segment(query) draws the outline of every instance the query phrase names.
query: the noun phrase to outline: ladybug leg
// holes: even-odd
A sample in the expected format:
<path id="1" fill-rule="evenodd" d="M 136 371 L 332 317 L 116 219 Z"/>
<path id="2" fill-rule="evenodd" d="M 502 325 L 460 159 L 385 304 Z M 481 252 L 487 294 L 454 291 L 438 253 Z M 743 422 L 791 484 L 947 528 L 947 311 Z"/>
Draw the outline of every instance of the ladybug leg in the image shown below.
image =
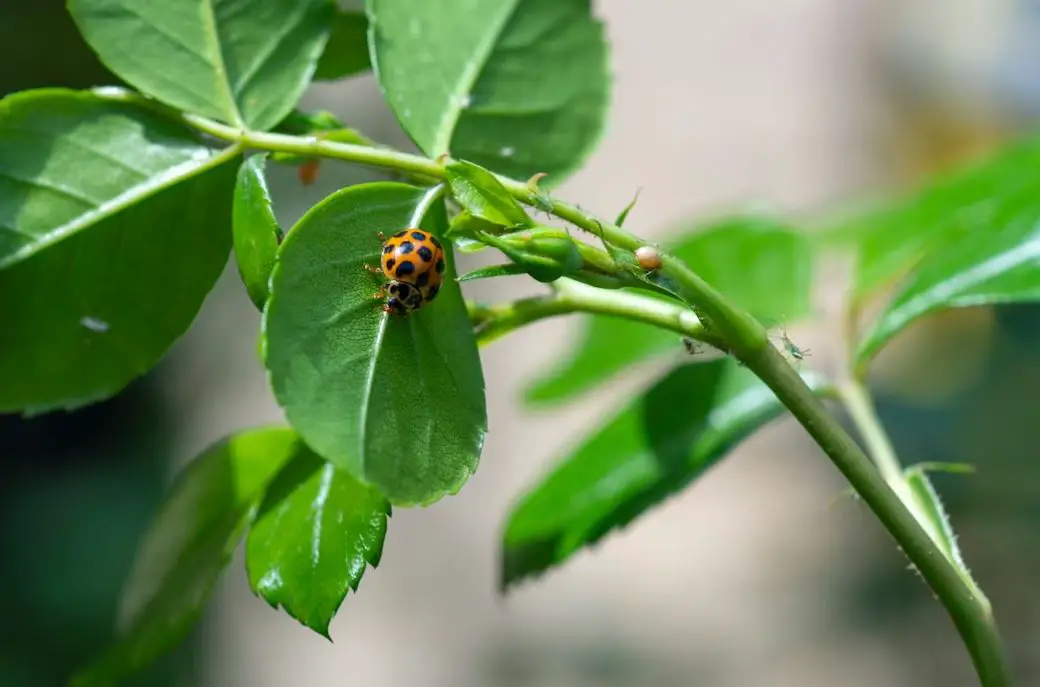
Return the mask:
<path id="1" fill-rule="evenodd" d="M 385 242 L 386 238 L 385 234 L 381 231 L 376 231 L 376 235 L 379 239 L 381 242 Z"/>
<path id="2" fill-rule="evenodd" d="M 365 263 L 362 266 L 364 270 L 370 273 L 377 274 L 381 274 L 382 270 L 380 267 Z"/>

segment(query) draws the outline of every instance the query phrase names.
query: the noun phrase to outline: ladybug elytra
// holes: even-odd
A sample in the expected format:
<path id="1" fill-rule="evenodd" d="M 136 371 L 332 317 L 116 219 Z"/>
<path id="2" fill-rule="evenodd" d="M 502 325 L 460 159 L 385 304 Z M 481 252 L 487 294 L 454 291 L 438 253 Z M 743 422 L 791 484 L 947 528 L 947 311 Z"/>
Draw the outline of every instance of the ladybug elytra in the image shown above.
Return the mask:
<path id="1" fill-rule="evenodd" d="M 443 249 L 438 239 L 428 232 L 415 228 L 406 228 L 387 238 L 380 234 L 383 244 L 378 268 L 369 265 L 365 266 L 368 271 L 380 273 L 389 280 L 374 297 L 385 298 L 384 312 L 406 315 L 428 303 L 435 298 L 441 286 L 446 265 Z"/>

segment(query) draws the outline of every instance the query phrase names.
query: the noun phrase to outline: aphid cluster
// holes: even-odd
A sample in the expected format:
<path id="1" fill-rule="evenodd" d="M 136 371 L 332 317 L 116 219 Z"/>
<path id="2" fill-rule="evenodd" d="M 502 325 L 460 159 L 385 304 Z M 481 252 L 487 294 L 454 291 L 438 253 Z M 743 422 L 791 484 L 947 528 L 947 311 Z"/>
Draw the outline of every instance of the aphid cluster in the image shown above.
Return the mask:
<path id="1" fill-rule="evenodd" d="M 438 239 L 428 232 L 415 228 L 406 228 L 387 238 L 380 232 L 379 237 L 383 242 L 379 267 L 364 265 L 367 271 L 382 274 L 388 280 L 373 297 L 385 299 L 384 312 L 402 315 L 406 315 L 424 306 L 435 298 L 441 286 L 446 265 L 443 249 Z"/>

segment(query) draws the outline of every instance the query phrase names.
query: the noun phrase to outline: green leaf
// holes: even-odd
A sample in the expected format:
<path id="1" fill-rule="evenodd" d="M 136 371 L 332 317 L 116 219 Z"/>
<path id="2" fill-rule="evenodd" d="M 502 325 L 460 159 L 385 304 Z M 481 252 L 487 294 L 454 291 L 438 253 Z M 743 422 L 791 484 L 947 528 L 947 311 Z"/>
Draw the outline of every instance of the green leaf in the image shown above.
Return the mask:
<path id="1" fill-rule="evenodd" d="M 476 468 L 486 429 L 484 386 L 476 345 L 455 274 L 450 244 L 444 243 L 447 265 L 444 284 L 435 300 L 409 316 L 390 315 L 382 311 L 382 302 L 374 297 L 384 279 L 363 270 L 364 264 L 377 265 L 381 248 L 376 232 L 391 234 L 405 227 L 420 225 L 442 237 L 446 220 L 437 189 L 426 190 L 399 183 L 374 183 L 351 187 L 334 193 L 309 211 L 289 232 L 279 251 L 264 317 L 267 364 L 276 397 L 296 429 L 319 454 L 362 481 L 377 487 L 396 505 L 427 504 L 459 490 Z"/>
<path id="2" fill-rule="evenodd" d="M 502 552 L 502 587 L 563 562 L 580 549 L 594 543 L 616 528 L 622 527 L 669 496 L 683 489 L 728 453 L 738 443 L 784 411 L 774 394 L 749 371 L 726 357 L 702 364 L 687 363 L 671 370 L 639 398 L 608 422 L 523 495 L 508 517 Z M 814 386 L 821 387 L 821 379 L 807 378 Z"/>
<path id="3" fill-rule="evenodd" d="M 238 433 L 209 448 L 179 473 L 156 517 L 139 546 L 135 563 L 123 592 L 117 622 L 117 642 L 74 680 L 74 686 L 108 685 L 139 670 L 182 641 L 200 617 L 220 573 L 228 563 L 270 480 L 295 456 L 308 451 L 293 431 L 282 428 L 261 428 Z"/>
<path id="4" fill-rule="evenodd" d="M 487 170 L 477 165 L 463 161 L 450 163 L 446 168 L 446 177 L 453 196 L 460 206 L 472 216 L 502 227 L 524 227 L 534 225 L 533 221 L 496 178 Z"/>
<path id="5" fill-rule="evenodd" d="M 339 10 L 335 16 L 328 42 L 315 70 L 314 78 L 318 80 L 334 80 L 348 77 L 371 69 L 371 64 L 367 38 L 368 22 L 364 14 Z"/>
<path id="6" fill-rule="evenodd" d="M 929 479 L 923 466 L 914 466 L 904 470 L 904 477 L 912 502 L 912 512 L 947 558 L 968 581 L 972 579 L 958 547 L 955 534 L 950 523 L 949 518 L 934 487 Z"/>
<path id="7" fill-rule="evenodd" d="M 69 11 L 88 44 L 111 71 L 142 92 L 171 106 L 243 127 L 266 130 L 278 124 L 297 103 L 312 74 L 329 38 L 335 5 L 327 0 L 80 0 L 68 0 Z"/>
<path id="8" fill-rule="evenodd" d="M 1026 221 L 1031 203 L 1037 196 L 1040 185 L 1036 180 L 1036 170 L 1040 168 L 1040 138 L 1024 141 L 984 161 L 951 172 L 933 181 L 930 185 L 899 200 L 876 208 L 843 221 L 828 232 L 856 245 L 858 254 L 852 294 L 857 297 L 867 296 L 905 276 L 910 269 L 932 250 L 971 234 L 989 234 L 1019 215 Z"/>
<path id="9" fill-rule="evenodd" d="M 92 228 L 166 188 L 198 174 L 215 164 L 215 154 L 187 129 L 133 105 L 103 100 L 87 92 L 58 89 L 41 89 L 11 94 L 0 101 L 0 268 L 5 268 L 85 229 Z"/>
<path id="10" fill-rule="evenodd" d="M 233 216 L 233 231 L 234 251 L 240 276 L 252 301 L 261 311 L 269 295 L 269 278 L 274 265 L 277 249 L 283 233 L 274 214 L 270 195 L 266 182 L 264 170 L 266 154 L 257 154 L 245 160 L 239 169 L 235 190 Z"/>
<path id="11" fill-rule="evenodd" d="M 1026 180 L 1018 179 L 1014 188 L 994 189 L 994 195 L 978 208 L 978 217 L 968 226 L 933 249 L 912 272 L 860 342 L 857 349 L 857 367 L 864 369 L 872 357 L 896 334 L 921 316 L 946 308 L 1040 301 L 1040 184 L 1031 172 Z"/>
<path id="12" fill-rule="evenodd" d="M 549 183 L 556 184 L 580 166 L 602 134 L 609 98 L 608 52 L 602 24 L 591 16 L 590 0 L 474 0 L 461 12 L 455 0 L 369 0 L 370 40 L 374 66 L 383 92 L 405 130 L 425 153 L 433 158 L 449 151 L 453 157 L 470 160 L 511 178 L 527 178 L 538 172 L 549 173 Z"/>
<path id="13" fill-rule="evenodd" d="M 524 274 L 528 271 L 525 266 L 514 263 L 509 263 L 505 264 L 488 266 L 476 269 L 458 277 L 457 280 L 460 283 L 467 281 L 503 276 L 512 276 L 520 274 Z"/>
<path id="14" fill-rule="evenodd" d="M 0 105 L 0 228 L 0 320 L 4 323 L 0 344 L 0 412 L 42 412 L 58 408 L 74 408 L 113 395 L 153 366 L 190 324 L 226 264 L 231 244 L 231 196 L 238 153 L 233 148 L 217 154 L 199 143 L 185 131 L 132 108 L 97 100 L 92 96 L 58 89 L 10 95 Z"/>
<path id="15" fill-rule="evenodd" d="M 718 221 L 682 239 L 669 249 L 710 284 L 758 318 L 773 321 L 788 321 L 809 313 L 812 270 L 812 255 L 808 240 L 802 233 L 770 219 L 747 217 Z M 570 357 L 528 389 L 525 400 L 535 404 L 557 402 L 590 390 L 626 367 L 665 351 L 682 351 L 678 335 L 630 321 L 603 316 L 588 316 L 581 341 Z"/>
<path id="16" fill-rule="evenodd" d="M 355 592 L 367 565 L 378 566 L 391 506 L 377 490 L 363 485 L 351 476 L 310 452 L 300 452 L 272 483 L 247 540 L 246 563 L 251 588 L 273 607 L 282 607 L 294 618 L 327 638 L 329 625 L 350 588 Z"/>
<path id="17" fill-rule="evenodd" d="M 633 198 L 625 208 L 620 212 L 615 221 L 615 223 L 618 227 L 622 227 L 632 209 L 635 207 L 639 197 L 639 193 L 638 189 Z"/>

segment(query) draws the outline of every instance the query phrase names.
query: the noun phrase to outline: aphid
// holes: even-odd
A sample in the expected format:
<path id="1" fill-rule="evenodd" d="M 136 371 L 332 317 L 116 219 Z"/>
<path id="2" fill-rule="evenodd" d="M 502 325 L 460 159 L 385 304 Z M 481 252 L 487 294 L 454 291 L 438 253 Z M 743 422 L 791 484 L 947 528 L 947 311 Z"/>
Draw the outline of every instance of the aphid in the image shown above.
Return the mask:
<path id="1" fill-rule="evenodd" d="M 692 338 L 683 336 L 682 341 L 683 345 L 686 351 L 689 355 L 697 355 L 701 353 L 703 349 L 698 341 Z"/>
<path id="2" fill-rule="evenodd" d="M 383 275 L 388 280 L 373 297 L 386 299 L 383 312 L 405 315 L 420 308 L 435 298 L 441 286 L 446 265 L 442 244 L 431 234 L 418 228 L 406 228 L 387 238 L 380 233 L 379 237 L 383 242 L 379 267 L 364 265 L 367 271 Z"/>
<path id="3" fill-rule="evenodd" d="M 781 329 L 782 344 L 787 353 L 793 358 L 798 361 L 802 361 L 807 356 L 811 354 L 811 349 L 800 349 L 788 336 L 785 329 Z"/>
<path id="4" fill-rule="evenodd" d="M 301 164 L 298 169 L 298 177 L 301 183 L 306 186 L 312 185 L 316 181 L 319 170 L 319 158 L 313 158 Z"/>
<path id="5" fill-rule="evenodd" d="M 649 245 L 642 245 L 635 252 L 636 259 L 641 268 L 645 270 L 651 271 L 659 269 L 662 263 L 660 252 L 656 247 Z"/>

